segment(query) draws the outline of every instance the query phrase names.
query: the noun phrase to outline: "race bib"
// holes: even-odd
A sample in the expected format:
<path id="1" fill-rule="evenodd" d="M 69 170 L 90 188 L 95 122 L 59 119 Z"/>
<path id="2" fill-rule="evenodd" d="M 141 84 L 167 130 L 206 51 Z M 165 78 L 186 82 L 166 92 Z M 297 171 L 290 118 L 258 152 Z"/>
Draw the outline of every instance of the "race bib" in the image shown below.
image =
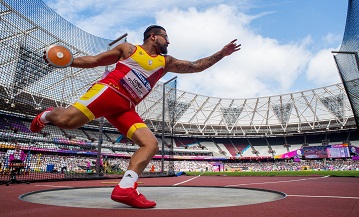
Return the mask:
<path id="1" fill-rule="evenodd" d="M 121 80 L 120 82 L 126 89 L 131 95 L 134 99 L 143 99 L 151 90 L 152 89 L 150 84 L 146 77 L 141 74 L 141 73 L 133 69 L 130 70 Z"/>

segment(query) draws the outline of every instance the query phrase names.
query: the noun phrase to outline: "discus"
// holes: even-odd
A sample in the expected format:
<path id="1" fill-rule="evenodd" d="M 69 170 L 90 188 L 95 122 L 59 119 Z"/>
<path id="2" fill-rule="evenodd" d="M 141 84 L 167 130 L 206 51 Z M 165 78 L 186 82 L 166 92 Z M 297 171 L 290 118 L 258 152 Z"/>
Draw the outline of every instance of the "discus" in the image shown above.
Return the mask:
<path id="1" fill-rule="evenodd" d="M 74 57 L 73 59 L 73 55 L 69 49 L 61 45 L 52 45 L 48 47 L 46 51 L 46 59 L 48 62 L 50 64 L 56 67 L 63 68 L 67 67 L 72 64 Z"/>

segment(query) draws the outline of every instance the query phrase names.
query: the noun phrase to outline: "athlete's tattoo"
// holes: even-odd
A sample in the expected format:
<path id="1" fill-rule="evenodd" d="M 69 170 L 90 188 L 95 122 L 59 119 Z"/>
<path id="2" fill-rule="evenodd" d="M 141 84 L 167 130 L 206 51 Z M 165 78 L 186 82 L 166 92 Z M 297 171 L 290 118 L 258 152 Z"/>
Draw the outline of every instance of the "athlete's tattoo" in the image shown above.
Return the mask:
<path id="1" fill-rule="evenodd" d="M 206 58 L 200 59 L 192 63 L 195 65 L 196 65 L 198 70 L 204 70 L 210 67 L 216 63 L 223 58 L 222 54 L 221 53 L 217 53 L 213 55 Z"/>
<path id="2" fill-rule="evenodd" d="M 211 56 L 194 61 L 193 62 L 189 61 L 184 61 L 178 60 L 174 61 L 174 71 L 180 73 L 189 73 L 202 71 L 210 67 L 216 63 L 223 58 L 223 56 L 219 51 Z"/>

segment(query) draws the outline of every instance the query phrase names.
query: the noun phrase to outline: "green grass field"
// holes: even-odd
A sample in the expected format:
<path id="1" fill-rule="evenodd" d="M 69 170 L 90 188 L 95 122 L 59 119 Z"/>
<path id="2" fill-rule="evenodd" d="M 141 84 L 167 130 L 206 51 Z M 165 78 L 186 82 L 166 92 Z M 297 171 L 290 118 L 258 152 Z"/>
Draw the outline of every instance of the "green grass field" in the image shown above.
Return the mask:
<path id="1" fill-rule="evenodd" d="M 199 175 L 204 176 L 322 176 L 343 177 L 359 177 L 359 171 L 316 171 L 309 170 L 305 171 L 284 171 L 262 172 L 203 172 L 184 172 L 188 175 L 195 176 Z"/>

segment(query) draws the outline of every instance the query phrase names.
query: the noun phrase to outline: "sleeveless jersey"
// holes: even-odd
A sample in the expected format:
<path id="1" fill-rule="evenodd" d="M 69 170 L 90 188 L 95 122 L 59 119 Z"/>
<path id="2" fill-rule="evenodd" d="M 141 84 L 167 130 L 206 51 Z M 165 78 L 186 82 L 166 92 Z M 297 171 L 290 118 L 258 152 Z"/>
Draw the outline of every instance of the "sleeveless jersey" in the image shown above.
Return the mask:
<path id="1" fill-rule="evenodd" d="M 140 46 L 136 44 L 136 48 L 133 54 L 126 59 L 118 61 L 114 70 L 110 72 L 102 79 L 97 83 L 102 83 L 107 85 L 123 96 L 127 98 L 137 105 L 140 102 L 147 96 L 152 89 L 156 83 L 162 76 L 164 71 L 165 63 L 165 59 L 163 55 L 151 56 Z"/>

